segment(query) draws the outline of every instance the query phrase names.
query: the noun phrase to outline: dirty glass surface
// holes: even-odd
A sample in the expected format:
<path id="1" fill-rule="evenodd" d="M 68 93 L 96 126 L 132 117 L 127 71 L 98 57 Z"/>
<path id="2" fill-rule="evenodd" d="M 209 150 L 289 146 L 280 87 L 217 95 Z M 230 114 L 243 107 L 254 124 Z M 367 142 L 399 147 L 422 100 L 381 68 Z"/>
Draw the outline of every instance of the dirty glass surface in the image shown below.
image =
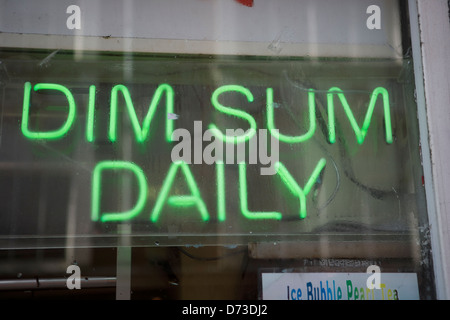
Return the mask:
<path id="1" fill-rule="evenodd" d="M 47 62 L 48 53 L 32 53 L 4 52 L 2 62 L 2 104 L 1 177 L 2 211 L 0 229 L 2 246 L 59 246 L 69 241 L 75 245 L 116 245 L 119 238 L 127 236 L 134 245 L 168 244 L 245 243 L 251 241 L 312 240 L 325 235 L 336 240 L 368 239 L 411 243 L 418 235 L 423 207 L 423 191 L 410 61 L 319 60 L 196 56 L 153 56 L 87 55 L 77 60 L 71 52 L 59 52 Z M 212 124 L 224 135 L 230 128 L 237 137 L 244 137 L 248 129 L 255 128 L 260 145 L 250 150 L 250 141 L 220 144 L 224 153 L 208 163 L 209 148 L 222 141 L 211 129 Z M 169 140 L 176 129 L 185 129 L 181 138 Z M 261 168 L 276 167 L 276 173 L 265 174 Z"/>

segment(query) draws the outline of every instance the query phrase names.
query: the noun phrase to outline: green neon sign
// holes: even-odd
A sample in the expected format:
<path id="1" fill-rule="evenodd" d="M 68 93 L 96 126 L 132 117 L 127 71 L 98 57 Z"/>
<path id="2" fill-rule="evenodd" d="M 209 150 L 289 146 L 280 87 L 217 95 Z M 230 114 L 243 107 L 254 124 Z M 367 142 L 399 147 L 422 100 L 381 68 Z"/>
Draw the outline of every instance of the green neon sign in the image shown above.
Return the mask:
<path id="1" fill-rule="evenodd" d="M 162 84 L 156 89 L 141 128 L 130 93 L 127 87 L 123 85 L 117 85 L 112 88 L 110 105 L 108 138 L 112 142 L 116 142 L 118 133 L 118 117 L 119 94 L 123 96 L 136 141 L 141 144 L 148 140 L 151 123 L 154 119 L 156 111 L 164 95 L 166 96 L 165 138 L 167 142 L 171 142 L 174 129 L 174 120 L 167 115 L 174 113 L 174 89 L 168 84 Z M 371 94 L 366 114 L 361 129 L 345 96 L 345 92 L 335 86 L 327 90 L 328 134 L 330 143 L 336 143 L 335 98 L 336 96 L 339 100 L 354 132 L 358 143 L 362 144 L 367 134 L 372 118 L 375 106 L 379 96 L 381 95 L 383 106 L 386 142 L 391 145 L 393 138 L 389 97 L 388 91 L 382 87 L 375 88 Z M 236 85 L 225 85 L 216 89 L 211 96 L 211 104 L 218 112 L 247 121 L 250 127 L 242 136 L 226 136 L 215 124 L 211 123 L 209 128 L 213 134 L 224 142 L 237 144 L 249 141 L 257 133 L 257 125 L 254 117 L 248 113 L 236 107 L 223 106 L 219 101 L 219 97 L 223 94 L 231 94 L 235 93 L 245 96 L 249 103 L 253 102 L 254 98 L 250 90 L 242 86 Z M 29 114 L 32 84 L 27 81 L 24 86 L 24 92 L 22 122 L 22 134 L 29 139 L 61 139 L 67 134 L 74 122 L 76 115 L 76 104 L 74 98 L 69 89 L 62 85 L 46 83 L 39 83 L 34 86 L 34 91 L 45 90 L 55 90 L 64 94 L 67 98 L 69 109 L 67 119 L 60 129 L 43 132 L 29 130 Z M 316 130 L 316 107 L 315 100 L 316 92 L 312 89 L 308 89 L 308 106 L 309 128 L 307 132 L 297 136 L 288 136 L 276 130 L 274 105 L 272 88 L 266 88 L 266 117 L 267 128 L 273 136 L 281 142 L 290 144 L 305 142 L 312 138 Z M 95 119 L 96 87 L 93 85 L 89 87 L 89 98 L 86 119 L 86 141 L 95 143 Z"/>
<path id="2" fill-rule="evenodd" d="M 155 223 L 159 223 L 166 207 L 171 207 L 180 212 L 195 212 L 201 222 L 210 222 L 213 218 L 220 223 L 227 221 L 227 203 L 234 200 L 238 201 L 239 215 L 247 220 L 282 220 L 285 213 L 280 211 L 252 211 L 248 202 L 253 186 L 248 184 L 246 161 L 237 163 L 236 180 L 239 199 L 227 199 L 227 191 L 231 181 L 227 172 L 227 165 L 221 160 L 215 162 L 215 181 L 211 181 L 210 192 L 216 195 L 215 208 L 209 208 L 190 165 L 183 161 L 173 161 L 163 179 L 154 203 L 149 203 L 149 189 L 147 182 L 157 183 L 140 168 L 138 164 L 128 161 L 107 161 L 99 161 L 92 172 L 92 187 L 91 220 L 103 222 L 128 221 L 140 217 Z M 155 121 L 155 116 L 158 108 L 163 108 L 165 116 L 165 142 L 171 142 L 174 131 L 174 119 L 168 116 L 174 113 L 175 103 L 175 92 L 170 84 L 160 84 L 154 92 L 147 111 L 143 119 L 139 119 L 128 86 L 120 84 L 111 87 L 108 115 L 109 122 L 107 132 L 102 132 L 96 126 L 97 113 L 101 109 L 96 109 L 97 88 L 94 84 L 88 87 L 89 98 L 87 102 L 85 126 L 86 142 L 94 144 L 100 135 L 106 136 L 113 145 L 118 141 L 119 106 L 124 102 L 124 110 L 129 121 L 137 144 L 151 143 L 150 130 Z M 74 97 L 68 88 L 60 84 L 38 83 L 33 86 L 29 81 L 24 84 L 23 110 L 21 128 L 23 136 L 31 140 L 55 140 L 64 139 L 68 134 L 76 119 L 77 107 Z M 375 88 L 370 95 L 368 106 L 361 127 L 355 117 L 343 90 L 336 87 L 332 87 L 326 91 L 328 140 L 331 144 L 336 142 L 336 127 L 335 110 L 337 98 L 347 118 L 359 144 L 363 144 L 372 121 L 375 107 L 380 96 L 383 109 L 386 143 L 393 144 L 393 135 L 388 91 L 382 87 Z M 245 103 L 254 103 L 254 97 L 249 88 L 234 84 L 221 86 L 213 91 L 210 100 L 212 111 L 233 118 L 243 120 L 248 124 L 247 131 L 237 136 L 228 136 L 212 122 L 208 127 L 216 138 L 228 144 L 241 145 L 249 142 L 258 132 L 257 123 L 254 116 L 246 111 L 244 106 L 228 106 L 221 102 L 224 95 L 236 95 L 245 99 Z M 30 128 L 30 108 L 33 108 L 32 95 L 42 90 L 52 90 L 58 94 L 62 94 L 67 100 L 67 116 L 60 128 L 46 131 Z M 316 110 L 316 98 L 321 93 L 310 88 L 307 92 L 307 104 L 308 130 L 291 136 L 283 133 L 283 128 L 277 128 L 276 115 L 278 108 L 274 108 L 274 88 L 266 88 L 265 123 L 271 136 L 282 143 L 289 144 L 307 143 L 314 135 L 317 127 Z M 104 175 L 109 172 L 132 174 L 139 192 L 136 200 L 131 209 L 121 212 L 103 212 L 101 205 L 105 196 L 102 184 Z M 282 160 L 275 163 L 275 174 L 270 178 L 281 181 L 283 185 L 298 202 L 298 218 L 304 220 L 307 216 L 307 203 L 308 195 L 325 171 L 326 163 L 325 158 L 320 158 L 304 186 L 296 180 Z M 187 186 L 188 193 L 183 195 L 177 193 L 178 176 L 182 177 L 181 181 Z M 153 206 L 151 210 L 144 212 L 147 205 Z"/>
<path id="3" fill-rule="evenodd" d="M 92 183 L 92 220 L 105 222 L 130 220 L 143 213 L 147 200 L 148 189 L 146 176 L 142 169 L 134 163 L 123 161 L 102 161 L 94 168 Z M 188 165 L 182 161 L 177 161 L 170 166 L 150 215 L 150 221 L 155 223 L 159 221 L 165 205 L 180 209 L 193 208 L 199 213 L 200 220 L 204 222 L 210 220 L 210 215 L 195 178 Z M 135 175 L 139 192 L 136 202 L 132 209 L 124 212 L 103 213 L 101 209 L 102 187 L 102 178 L 105 171 L 124 172 L 128 171 Z M 307 217 L 306 204 L 306 198 L 312 188 L 317 182 L 319 177 L 326 165 L 326 159 L 320 159 L 304 187 L 300 187 L 288 170 L 282 163 L 278 162 L 276 166 L 278 175 L 291 193 L 299 199 L 299 218 L 303 219 Z M 282 212 L 270 211 L 265 212 L 259 211 L 251 211 L 248 206 L 247 163 L 238 163 L 239 170 L 238 175 L 240 212 L 245 219 L 256 220 L 281 220 L 283 216 Z M 221 162 L 216 164 L 217 204 L 217 220 L 221 222 L 226 221 L 225 177 L 225 164 Z M 182 174 L 190 192 L 186 195 L 170 195 L 175 183 L 178 172 Z"/>

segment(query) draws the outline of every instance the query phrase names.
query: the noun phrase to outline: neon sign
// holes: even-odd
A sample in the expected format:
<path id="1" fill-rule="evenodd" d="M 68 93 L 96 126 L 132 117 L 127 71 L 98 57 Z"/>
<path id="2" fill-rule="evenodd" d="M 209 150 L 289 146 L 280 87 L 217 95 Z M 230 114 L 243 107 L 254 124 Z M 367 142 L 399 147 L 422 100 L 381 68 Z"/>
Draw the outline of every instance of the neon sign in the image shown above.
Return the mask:
<path id="1" fill-rule="evenodd" d="M 153 223 L 158 223 L 167 205 L 180 211 L 190 207 L 197 213 L 199 221 L 210 221 L 212 214 L 199 188 L 197 179 L 186 161 L 172 161 L 150 210 L 145 210 L 148 201 L 149 183 L 151 181 L 137 164 L 131 161 L 119 160 L 104 160 L 97 163 L 92 170 L 91 189 L 91 220 L 103 222 L 130 221 L 139 216 Z M 175 106 L 175 92 L 170 84 L 165 83 L 157 86 L 142 121 L 138 117 L 133 100 L 127 86 L 121 84 L 113 86 L 110 93 L 108 129 L 103 133 L 96 125 L 97 110 L 96 105 L 96 86 L 91 84 L 88 89 L 88 100 L 85 117 L 85 134 L 87 143 L 95 144 L 99 137 L 106 137 L 110 143 L 115 144 L 120 140 L 118 125 L 119 106 L 124 102 L 124 110 L 130 124 L 136 143 L 140 145 L 150 143 L 150 129 L 154 125 L 157 112 L 165 114 L 165 143 L 172 145 L 178 140 L 174 139 L 176 131 L 174 114 Z M 25 82 L 24 90 L 21 129 L 22 135 L 31 141 L 54 140 L 62 139 L 68 135 L 79 113 L 73 96 L 69 88 L 59 84 L 49 83 L 38 83 L 33 86 L 30 82 Z M 367 110 L 361 128 L 356 119 L 343 91 L 335 86 L 326 91 L 328 142 L 333 145 L 336 141 L 336 131 L 335 110 L 338 105 L 335 100 L 339 101 L 354 133 L 358 144 L 362 145 L 369 129 L 377 102 L 381 101 L 384 118 L 385 140 L 388 145 L 394 142 L 392 130 L 389 95 L 385 87 L 376 87 L 370 95 Z M 255 100 L 251 90 L 243 86 L 234 84 L 220 86 L 213 91 L 210 99 L 211 109 L 218 113 L 245 123 L 248 127 L 231 136 L 220 125 L 213 122 L 209 123 L 208 129 L 214 138 L 228 145 L 244 145 L 251 142 L 258 133 L 257 121 L 251 113 L 244 111 L 242 107 L 226 105 L 221 101 L 222 96 L 229 95 L 239 96 L 250 105 Z M 275 169 L 270 178 L 277 181 L 297 199 L 298 219 L 307 219 L 307 198 L 325 170 L 327 163 L 326 158 L 319 158 L 309 176 L 302 182 L 296 180 L 282 159 L 273 163 Z M 104 194 L 102 187 L 103 175 L 108 172 L 114 172 L 118 174 L 126 172 L 133 175 L 138 191 L 134 204 L 128 211 L 105 212 L 102 207 L 102 198 Z M 29 118 L 33 108 L 33 92 L 45 90 L 63 96 L 67 101 L 67 115 L 58 129 L 46 130 L 33 128 Z M 289 135 L 282 133 L 284 128 L 277 128 L 273 88 L 267 88 L 265 100 L 266 127 L 271 137 L 284 144 L 292 145 L 304 143 L 313 138 L 317 128 L 316 109 L 316 91 L 312 89 L 307 90 L 308 118 L 308 130 L 297 135 Z M 247 172 L 248 162 L 238 161 L 238 202 L 241 216 L 249 220 L 283 220 L 283 211 L 252 211 L 248 202 L 248 187 Z M 226 164 L 223 159 L 216 158 L 214 162 L 216 181 L 211 181 L 216 197 L 216 220 L 223 223 L 227 218 L 227 193 Z M 184 195 L 174 194 L 176 176 L 182 176 L 189 193 Z"/>
<path id="2" fill-rule="evenodd" d="M 158 105 L 164 93 L 166 94 L 166 114 L 172 114 L 174 107 L 174 92 L 172 87 L 166 83 L 158 86 L 149 107 L 148 112 L 143 122 L 143 127 L 140 126 L 130 94 L 126 86 L 122 85 L 117 85 L 112 88 L 111 92 L 109 140 L 114 143 L 117 139 L 117 121 L 118 99 L 119 91 L 123 94 L 130 119 L 136 137 L 136 141 L 142 143 L 148 138 L 148 133 Z M 386 140 L 389 144 L 393 142 L 389 98 L 388 92 L 385 88 L 379 87 L 375 88 L 371 95 L 368 109 L 361 129 L 360 128 L 346 99 L 343 91 L 335 86 L 327 91 L 329 140 L 330 144 L 336 141 L 336 129 L 334 111 L 335 107 L 334 96 L 338 97 L 355 133 L 358 143 L 362 144 L 369 128 L 377 99 L 381 94 L 383 104 Z M 67 119 L 63 126 L 58 130 L 46 132 L 31 131 L 28 127 L 30 103 L 32 84 L 26 81 L 24 91 L 22 125 L 22 132 L 28 139 L 60 139 L 69 131 L 75 118 L 76 108 L 73 96 L 67 87 L 57 84 L 39 83 L 34 85 L 33 90 L 54 90 L 62 92 L 67 98 L 69 106 L 69 111 Z M 218 96 L 226 92 L 237 92 L 246 96 L 249 102 L 253 102 L 253 97 L 250 91 L 244 87 L 236 85 L 225 85 L 215 90 L 211 98 L 211 103 L 218 111 L 233 117 L 242 118 L 249 122 L 250 128 L 244 135 L 237 137 L 228 137 L 219 130 L 215 124 L 210 124 L 210 127 L 219 138 L 227 142 L 240 143 L 248 140 L 255 134 L 257 125 L 254 118 L 244 111 L 234 108 L 221 105 L 218 101 Z M 280 133 L 275 133 L 273 98 L 273 88 L 267 88 L 267 127 L 276 138 L 285 143 L 298 143 L 305 142 L 313 136 L 316 129 L 315 112 L 314 89 L 309 89 L 308 98 L 310 125 L 308 132 L 300 136 L 287 136 Z M 95 86 L 89 86 L 89 104 L 86 129 L 86 141 L 95 142 L 94 132 L 95 104 Z M 172 141 L 172 135 L 174 128 L 173 119 L 168 116 L 166 120 L 166 142 Z"/>

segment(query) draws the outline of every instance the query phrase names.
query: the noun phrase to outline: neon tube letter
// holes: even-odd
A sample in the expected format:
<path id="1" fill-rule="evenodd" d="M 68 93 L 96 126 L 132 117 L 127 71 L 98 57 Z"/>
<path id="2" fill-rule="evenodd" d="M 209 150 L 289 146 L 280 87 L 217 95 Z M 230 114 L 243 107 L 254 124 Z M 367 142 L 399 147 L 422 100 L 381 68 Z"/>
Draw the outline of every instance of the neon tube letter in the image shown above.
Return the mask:
<path id="1" fill-rule="evenodd" d="M 153 222 L 157 222 L 158 220 L 166 200 L 169 205 L 177 207 L 181 207 L 196 206 L 199 211 L 203 221 L 209 221 L 209 215 L 205 204 L 202 198 L 194 178 L 187 164 L 182 161 L 175 161 L 170 167 L 163 184 L 151 214 L 150 219 Z M 174 182 L 177 172 L 180 168 L 185 177 L 188 186 L 192 195 L 173 196 L 169 197 L 169 193 Z"/>
<path id="2" fill-rule="evenodd" d="M 247 185 L 246 168 L 246 163 L 242 161 L 239 165 L 239 187 L 240 205 L 241 211 L 244 216 L 249 219 L 270 219 L 279 220 L 282 218 L 282 214 L 279 212 L 253 212 L 248 209 L 248 201 L 247 203 L 248 197 Z"/>
<path id="3" fill-rule="evenodd" d="M 76 105 L 73 96 L 69 90 L 64 86 L 56 84 L 46 83 L 39 83 L 34 86 L 34 91 L 45 90 L 54 90 L 62 92 L 66 96 L 69 106 L 69 110 L 68 114 L 67 119 L 63 125 L 58 129 L 51 131 L 44 132 L 36 131 L 32 131 L 28 128 L 29 126 L 29 116 L 30 100 L 31 90 L 32 86 L 30 82 L 26 82 L 24 88 L 23 112 L 22 117 L 21 129 L 24 136 L 30 139 L 59 139 L 63 137 L 68 132 L 72 125 L 74 121 L 76 112 Z"/>
<path id="4" fill-rule="evenodd" d="M 102 222 L 111 221 L 119 221 L 128 220 L 139 214 L 143 209 L 145 205 L 147 196 L 147 184 L 145 175 L 141 168 L 134 163 L 123 161 L 102 161 L 97 164 L 93 172 L 92 189 L 92 206 L 91 219 L 98 222 L 99 218 Z M 101 188 L 101 184 L 102 172 L 105 170 L 112 170 L 116 171 L 121 170 L 127 170 L 133 172 L 137 178 L 139 189 L 139 193 L 137 201 L 134 207 L 127 211 L 119 213 L 105 213 L 100 216 L 100 206 L 102 193 Z"/>
<path id="5" fill-rule="evenodd" d="M 280 176 L 282 180 L 291 192 L 293 194 L 299 198 L 299 206 L 300 204 L 299 214 L 301 219 L 306 218 L 307 214 L 306 207 L 306 197 L 316 182 L 321 172 L 326 164 L 326 160 L 323 158 L 319 160 L 319 161 L 308 180 L 303 189 L 299 186 L 292 176 L 283 164 L 279 161 L 276 165 L 277 174 Z"/>
<path id="6" fill-rule="evenodd" d="M 250 126 L 246 133 L 237 137 L 225 135 L 218 129 L 216 125 L 212 124 L 209 125 L 209 129 L 213 131 L 214 135 L 218 137 L 222 140 L 228 143 L 234 143 L 236 144 L 247 141 L 255 135 L 257 126 L 255 119 L 249 114 L 243 111 L 229 107 L 224 106 L 218 102 L 218 97 L 223 93 L 232 91 L 238 92 L 242 94 L 247 98 L 248 102 L 252 102 L 254 98 L 251 92 L 247 88 L 237 85 L 227 85 L 219 87 L 215 90 L 211 98 L 211 101 L 214 107 L 219 111 L 228 115 L 244 119 L 248 121 Z"/>
<path id="7" fill-rule="evenodd" d="M 174 92 L 172 87 L 167 84 L 162 84 L 158 86 L 152 99 L 147 114 L 144 119 L 143 124 L 141 129 L 129 91 L 125 85 L 117 85 L 112 88 L 111 93 L 110 121 L 109 136 L 110 142 L 115 142 L 117 138 L 117 127 L 118 91 L 122 92 L 125 100 L 126 106 L 137 141 L 141 143 L 147 139 L 151 123 L 156 111 L 158 105 L 164 92 L 166 93 L 166 141 L 170 143 L 173 130 L 173 120 L 167 115 L 173 113 L 174 107 Z"/>
<path id="8" fill-rule="evenodd" d="M 216 167 L 217 199 L 217 210 L 218 220 L 221 221 L 225 221 L 226 219 L 226 210 L 225 187 L 225 166 L 223 162 L 224 161 L 219 161 L 216 163 Z"/>
<path id="9" fill-rule="evenodd" d="M 328 90 L 327 96 L 328 114 L 328 119 L 329 139 L 330 143 L 334 143 L 336 139 L 335 128 L 334 101 L 334 97 L 336 94 L 341 103 L 354 131 L 359 144 L 363 143 L 369 127 L 378 95 L 382 94 L 383 109 L 384 107 L 385 126 L 386 142 L 390 144 L 393 142 L 391 121 L 389 99 L 388 91 L 385 88 L 379 87 L 372 92 L 367 112 L 365 116 L 362 128 L 360 129 L 342 90 L 336 87 L 333 87 Z"/>
<path id="10" fill-rule="evenodd" d="M 315 102 L 315 93 L 311 88 L 308 92 L 309 119 L 309 130 L 305 134 L 298 136 L 290 136 L 282 134 L 275 130 L 274 118 L 273 95 L 273 88 L 267 88 L 266 93 L 267 122 L 267 126 L 270 131 L 272 136 L 283 142 L 291 144 L 303 142 L 311 138 L 314 134 L 316 127 Z"/>

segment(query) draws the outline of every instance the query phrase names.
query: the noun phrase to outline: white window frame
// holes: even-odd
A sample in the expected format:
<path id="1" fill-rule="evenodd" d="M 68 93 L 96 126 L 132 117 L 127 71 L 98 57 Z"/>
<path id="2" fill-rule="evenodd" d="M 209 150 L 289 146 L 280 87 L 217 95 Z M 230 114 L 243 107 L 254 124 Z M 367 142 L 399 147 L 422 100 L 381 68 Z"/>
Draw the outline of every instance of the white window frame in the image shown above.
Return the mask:
<path id="1" fill-rule="evenodd" d="M 450 113 L 450 34 L 449 8 L 447 0 L 409 0 L 409 9 L 416 87 L 416 94 L 417 102 L 425 186 L 431 239 L 433 263 L 435 276 L 436 294 L 437 300 L 450 300 L 450 275 L 448 271 L 450 267 L 450 220 L 447 216 L 450 212 L 450 193 L 447 187 L 450 180 L 450 166 L 448 162 L 450 155 L 449 133 Z"/>

